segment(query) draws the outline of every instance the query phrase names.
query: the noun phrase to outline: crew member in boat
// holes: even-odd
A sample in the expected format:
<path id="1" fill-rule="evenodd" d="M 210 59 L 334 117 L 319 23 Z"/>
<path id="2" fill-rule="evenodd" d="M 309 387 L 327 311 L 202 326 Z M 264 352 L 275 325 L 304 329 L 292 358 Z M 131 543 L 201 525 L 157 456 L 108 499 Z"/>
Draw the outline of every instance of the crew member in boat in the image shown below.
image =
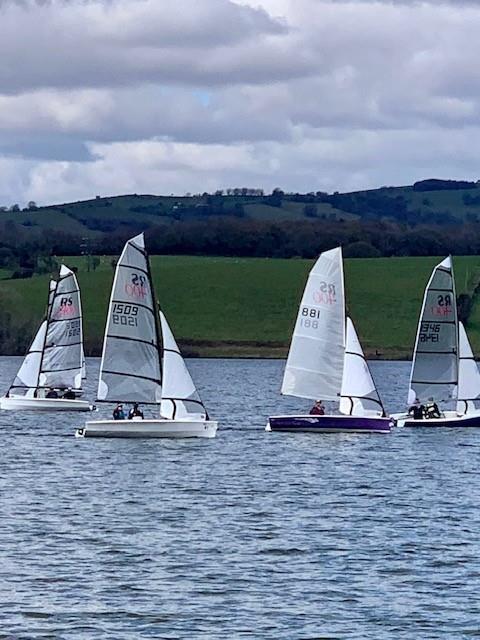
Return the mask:
<path id="1" fill-rule="evenodd" d="M 312 415 L 324 415 L 325 413 L 325 408 L 321 400 L 317 400 L 313 406 L 310 410 L 309 414 Z"/>
<path id="2" fill-rule="evenodd" d="M 415 420 L 420 420 L 424 418 L 425 414 L 425 408 L 423 404 L 421 404 L 418 398 L 416 398 L 414 404 L 409 408 L 408 413 Z"/>
<path id="3" fill-rule="evenodd" d="M 143 411 L 139 408 L 139 404 L 135 402 L 130 410 L 128 415 L 128 419 L 139 418 L 143 419 L 144 417 Z"/>
<path id="4" fill-rule="evenodd" d="M 69 388 L 64 392 L 63 397 L 65 399 L 75 399 L 76 397 L 74 392 L 71 387 L 67 387 Z"/>
<path id="5" fill-rule="evenodd" d="M 120 403 L 118 403 L 113 411 L 113 416 L 114 420 L 124 420 L 125 418 L 125 414 L 123 410 L 123 405 Z"/>
<path id="6" fill-rule="evenodd" d="M 59 396 L 57 391 L 55 390 L 57 389 L 49 389 L 46 394 L 45 397 L 48 398 L 58 398 Z"/>
<path id="7" fill-rule="evenodd" d="M 434 401 L 433 397 L 429 398 L 428 402 L 425 407 L 425 417 L 426 419 L 430 419 L 441 418 L 442 416 L 437 404 Z"/>

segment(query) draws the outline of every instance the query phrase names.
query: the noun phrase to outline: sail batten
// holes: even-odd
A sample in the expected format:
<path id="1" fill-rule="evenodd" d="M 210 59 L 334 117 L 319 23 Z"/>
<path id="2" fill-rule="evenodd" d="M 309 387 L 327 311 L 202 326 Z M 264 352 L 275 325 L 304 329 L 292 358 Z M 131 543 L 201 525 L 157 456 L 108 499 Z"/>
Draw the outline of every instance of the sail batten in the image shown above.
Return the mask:
<path id="1" fill-rule="evenodd" d="M 345 342 L 345 308 L 342 251 L 339 247 L 321 254 L 311 271 L 308 278 L 299 309 L 285 369 L 281 390 L 282 394 L 311 399 L 338 400 L 341 388 Z"/>
<path id="2" fill-rule="evenodd" d="M 110 299 L 105 332 L 97 397 L 98 402 L 137 402 L 145 404 L 161 404 L 162 378 L 160 358 L 160 341 L 154 293 L 147 253 L 144 249 L 143 233 L 127 241 L 117 264 Z"/>
<path id="3" fill-rule="evenodd" d="M 413 358 L 408 397 L 408 402 L 412 403 L 417 399 L 423 403 L 431 398 L 437 401 L 445 401 L 456 398 L 458 381 L 458 357 L 459 347 L 457 310 L 454 278 L 451 258 L 449 256 L 434 268 L 426 288 L 419 320 Z"/>

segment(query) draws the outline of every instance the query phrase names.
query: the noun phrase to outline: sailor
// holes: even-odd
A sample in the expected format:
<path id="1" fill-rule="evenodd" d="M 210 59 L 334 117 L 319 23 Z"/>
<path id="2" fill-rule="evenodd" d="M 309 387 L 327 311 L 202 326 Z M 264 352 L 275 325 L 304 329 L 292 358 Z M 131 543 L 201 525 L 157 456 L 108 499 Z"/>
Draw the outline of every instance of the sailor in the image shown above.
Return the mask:
<path id="1" fill-rule="evenodd" d="M 113 412 L 113 416 L 114 420 L 123 420 L 125 419 L 125 415 L 123 409 L 123 405 L 120 403 L 118 403 Z"/>
<path id="2" fill-rule="evenodd" d="M 412 416 L 414 420 L 420 420 L 424 418 L 425 407 L 420 402 L 418 398 L 416 398 L 414 404 L 409 408 L 408 413 L 408 414 Z"/>
<path id="3" fill-rule="evenodd" d="M 132 419 L 136 417 L 143 419 L 144 415 L 142 411 L 139 407 L 138 403 L 135 402 L 129 412 L 128 417 L 130 419 Z"/>
<path id="4" fill-rule="evenodd" d="M 323 404 L 322 405 L 322 400 L 317 400 L 311 409 L 309 413 L 311 415 L 324 415 L 325 413 L 325 408 Z"/>
<path id="5" fill-rule="evenodd" d="M 67 387 L 69 388 L 64 392 L 63 397 L 65 399 L 75 399 L 75 394 L 71 387 Z"/>
<path id="6" fill-rule="evenodd" d="M 47 398 L 57 398 L 59 397 L 57 391 L 54 389 L 49 389 L 45 396 Z"/>
<path id="7" fill-rule="evenodd" d="M 441 418 L 441 414 L 437 404 L 434 401 L 433 397 L 430 397 L 425 407 L 425 418 L 430 419 Z"/>

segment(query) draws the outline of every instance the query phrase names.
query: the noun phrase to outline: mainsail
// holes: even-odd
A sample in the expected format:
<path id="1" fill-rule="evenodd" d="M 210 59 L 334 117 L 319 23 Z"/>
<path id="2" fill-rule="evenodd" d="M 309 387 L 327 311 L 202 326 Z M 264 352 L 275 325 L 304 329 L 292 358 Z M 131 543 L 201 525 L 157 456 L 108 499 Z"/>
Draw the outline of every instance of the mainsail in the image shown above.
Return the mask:
<path id="1" fill-rule="evenodd" d="M 160 413 L 163 418 L 170 419 L 208 419 L 207 413 L 184 361 L 164 314 L 160 310 L 160 316 L 163 344 L 163 386 Z"/>
<path id="2" fill-rule="evenodd" d="M 161 400 L 161 392 L 160 343 L 157 313 L 148 258 L 145 248 L 143 233 L 127 242 L 117 263 L 107 318 L 102 357 L 97 399 L 101 402 L 137 402 L 145 404 L 159 404 Z"/>
<path id="3" fill-rule="evenodd" d="M 385 412 L 370 371 L 357 335 L 352 320 L 347 316 L 346 333 L 346 344 L 340 405 L 339 409 L 342 414 L 360 416 L 371 415 L 384 416 Z"/>
<path id="4" fill-rule="evenodd" d="M 448 257 L 435 267 L 426 288 L 419 321 L 413 359 L 408 399 L 411 404 L 417 399 L 423 403 L 431 398 L 437 401 L 456 399 L 458 378 L 458 325 L 455 287 L 451 257 Z"/>
<path id="5" fill-rule="evenodd" d="M 463 414 L 470 412 L 476 409 L 473 401 L 480 396 L 480 374 L 463 324 L 459 321 L 459 363 L 458 384 L 457 407 L 457 412 Z"/>
<path id="6" fill-rule="evenodd" d="M 341 390 L 345 341 L 345 308 L 342 251 L 340 247 L 321 254 L 310 273 L 299 309 L 286 366 L 281 390 L 282 394 L 311 399 L 338 400 Z"/>
<path id="7" fill-rule="evenodd" d="M 38 382 L 38 387 L 63 389 L 68 388 L 80 389 L 82 376 L 83 333 L 80 294 L 78 283 L 74 272 L 62 264 L 57 283 L 49 298 L 49 308 L 47 320 L 47 328 L 40 367 Z"/>
<path id="8" fill-rule="evenodd" d="M 42 322 L 34 338 L 23 362 L 7 394 L 22 394 L 28 397 L 34 397 L 39 388 L 81 388 L 81 381 L 79 377 L 80 363 L 80 352 L 83 348 L 81 308 L 78 284 L 74 273 L 62 264 L 58 281 L 50 280 L 46 317 Z"/>

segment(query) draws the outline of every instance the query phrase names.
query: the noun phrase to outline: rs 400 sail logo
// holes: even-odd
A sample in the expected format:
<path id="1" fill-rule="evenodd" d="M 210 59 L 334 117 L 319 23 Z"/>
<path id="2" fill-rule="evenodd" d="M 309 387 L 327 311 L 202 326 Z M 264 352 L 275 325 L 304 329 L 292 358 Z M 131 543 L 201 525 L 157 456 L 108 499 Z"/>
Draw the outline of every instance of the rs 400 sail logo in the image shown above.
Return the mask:
<path id="1" fill-rule="evenodd" d="M 313 299 L 316 304 L 324 304 L 331 305 L 336 303 L 336 293 L 335 284 L 329 283 L 322 281 L 319 285 L 317 289 L 313 291 Z"/>
<path id="2" fill-rule="evenodd" d="M 60 300 L 60 305 L 58 311 L 58 315 L 65 317 L 72 316 L 76 314 L 76 310 L 71 297 L 64 296 Z"/>
<path id="3" fill-rule="evenodd" d="M 125 284 L 125 291 L 128 296 L 133 298 L 140 299 L 144 299 L 147 294 L 147 290 L 146 286 L 147 282 L 147 279 L 144 275 L 136 273 L 131 273 L 131 281 Z"/>

